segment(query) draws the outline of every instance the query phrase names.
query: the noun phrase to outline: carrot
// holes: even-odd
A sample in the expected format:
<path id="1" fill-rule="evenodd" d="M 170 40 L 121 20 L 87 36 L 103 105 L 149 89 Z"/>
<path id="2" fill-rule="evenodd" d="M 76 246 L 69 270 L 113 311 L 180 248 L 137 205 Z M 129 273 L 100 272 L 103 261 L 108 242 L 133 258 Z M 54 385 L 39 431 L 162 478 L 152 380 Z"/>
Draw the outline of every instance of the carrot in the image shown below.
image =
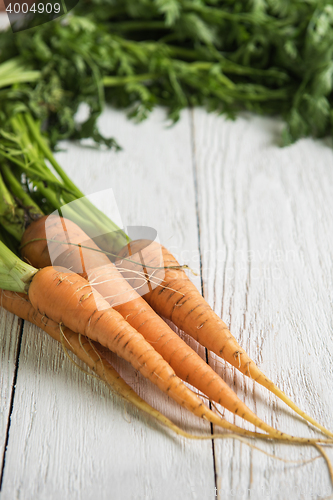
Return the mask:
<path id="1" fill-rule="evenodd" d="M 34 276 L 29 287 L 28 295 L 33 307 L 47 317 L 58 323 L 64 324 L 72 330 L 100 343 L 127 361 L 144 376 L 172 398 L 179 404 L 197 416 L 228 429 L 232 428 L 231 424 L 222 419 L 206 407 L 202 402 L 176 375 L 172 368 L 138 332 L 126 322 L 124 318 L 108 304 L 98 292 L 92 288 L 85 279 L 76 274 L 60 268 L 56 269 L 50 266 L 39 270 Z M 235 405 L 242 417 L 265 431 L 272 436 L 286 436 L 263 422 L 240 401 L 230 389 L 230 404 Z"/>
<path id="2" fill-rule="evenodd" d="M 272 392 L 303 418 L 331 438 L 333 434 L 304 412 L 281 390 L 263 373 L 231 334 L 227 326 L 215 313 L 204 299 L 190 280 L 173 255 L 164 247 L 155 242 L 144 240 L 137 240 L 126 245 L 119 255 L 119 259 L 115 263 L 125 277 L 134 288 L 140 286 L 142 289 L 142 280 L 145 276 L 146 282 L 143 291 L 143 297 L 157 313 L 169 320 L 209 350 L 222 357 L 234 367 Z M 161 254 L 163 258 L 164 269 L 161 269 Z"/>
<path id="3" fill-rule="evenodd" d="M 254 424 L 254 414 L 249 415 L 245 406 L 221 378 L 184 342 L 158 317 L 148 305 L 122 277 L 115 267 L 88 236 L 74 223 L 67 219 L 49 216 L 43 217 L 29 225 L 22 238 L 22 253 L 25 259 L 37 267 L 43 267 L 51 264 L 50 254 L 56 256 L 55 263 L 65 266 L 87 277 L 94 286 L 107 300 L 136 330 L 140 331 L 145 338 L 163 357 L 172 367 L 177 375 L 232 412 L 238 415 L 243 407 L 242 417 Z M 140 275 L 135 277 L 136 283 L 131 283 L 135 288 L 142 286 L 142 269 Z M 179 269 L 173 269 L 179 264 L 172 261 L 173 270 L 165 269 L 169 276 L 173 273 L 179 274 Z M 266 425 L 262 429 L 271 432 Z M 159 292 L 161 288 L 155 287 L 155 291 Z M 187 276 L 183 273 L 183 285 L 184 277 L 188 280 Z M 158 279 L 159 270 L 154 278 Z M 127 266 L 132 264 L 125 260 Z M 186 329 L 183 323 L 181 329 Z M 193 290 L 197 289 L 192 285 Z"/>
<path id="4" fill-rule="evenodd" d="M 46 318 L 50 318 L 59 324 L 65 324 L 72 330 L 100 343 L 127 361 L 160 389 L 171 397 L 182 406 L 198 416 L 227 429 L 232 429 L 232 425 L 212 412 L 176 375 L 170 366 L 136 330 L 128 324 L 124 318 L 107 303 L 99 293 L 90 286 L 87 280 L 76 274 L 60 268 L 47 267 L 39 271 L 33 267 L 23 262 L 0 241 L 0 287 L 3 289 L 27 293 L 32 306 Z M 272 429 L 270 434 L 286 438 L 284 434 Z M 259 426 L 262 422 L 253 414 Z"/>
<path id="5" fill-rule="evenodd" d="M 141 398 L 120 376 L 99 350 L 103 347 L 96 343 L 93 344 L 90 340 L 74 332 L 66 327 L 62 327 L 58 324 L 44 316 L 33 308 L 26 295 L 4 290 L 0 290 L 0 305 L 10 312 L 19 316 L 23 319 L 29 321 L 46 332 L 53 338 L 62 344 L 65 352 L 68 356 L 67 349 L 71 350 L 74 354 L 95 372 L 101 380 L 105 382 L 108 386 L 124 399 L 132 404 L 140 410 L 143 411 L 177 434 L 183 437 L 196 440 L 219 439 L 225 439 L 230 438 L 239 440 L 252 448 L 262 452 L 273 458 L 288 462 L 288 460 L 282 459 L 275 455 L 271 455 L 241 437 L 242 434 L 248 437 L 264 439 L 273 439 L 268 435 L 244 430 L 234 425 L 232 427 L 234 434 L 221 434 L 197 435 L 189 433 L 180 428 Z M 315 440 L 305 440 L 301 438 L 298 440 L 294 439 L 296 444 L 311 444 L 317 448 L 323 456 L 326 462 L 332 479 L 332 466 L 330 460 L 325 451 Z M 281 437 L 279 437 L 280 442 L 285 440 Z M 76 363 L 70 358 L 72 362 Z"/>
<path id="6" fill-rule="evenodd" d="M 119 354 L 125 353 L 122 357 L 130 362 L 145 376 L 181 405 L 196 415 L 223 428 L 239 434 L 266 439 L 276 439 L 282 442 L 291 442 L 297 444 L 313 445 L 317 447 L 319 443 L 328 444 L 333 444 L 333 439 L 311 439 L 294 437 L 274 430 L 266 434 L 260 434 L 241 429 L 219 417 L 205 406 L 197 396 L 180 381 L 171 368 L 150 345 L 146 343 L 142 336 L 128 325 L 116 310 L 111 315 L 109 306 L 98 293 L 92 289 L 86 280 L 76 274 L 62 271 L 51 267 L 47 267 L 35 273 L 28 288 L 30 302 L 34 309 L 32 316 L 33 321 L 39 321 L 47 325 L 50 317 L 60 326 L 66 321 L 74 332 L 84 334 Z M 26 274 L 32 270 L 26 269 Z M 48 293 L 42 293 L 47 289 Z"/>
<path id="7" fill-rule="evenodd" d="M 22 238 L 22 253 L 25 259 L 36 267 L 43 267 L 51 265 L 50 254 L 55 257 L 54 263 L 68 268 L 84 277 L 88 277 L 91 284 L 124 319 L 134 328 L 141 333 L 150 344 L 169 364 L 178 376 L 204 393 L 209 399 L 214 401 L 269 433 L 274 430 L 260 419 L 246 407 L 222 378 L 165 323 L 150 307 L 122 276 L 115 266 L 111 263 L 105 254 L 97 252 L 98 248 L 92 240 L 74 223 L 69 220 L 55 216 L 43 217 L 29 225 Z"/>
<path id="8" fill-rule="evenodd" d="M 270 435 L 245 430 L 235 425 L 231 424 L 230 430 L 238 434 L 193 435 L 182 430 L 162 414 L 143 400 L 122 378 L 102 353 L 103 347 L 96 342 L 92 344 L 91 340 L 71 330 L 65 326 L 57 323 L 34 309 L 26 294 L 9 291 L 0 289 L 0 306 L 8 311 L 33 324 L 44 331 L 54 339 L 62 344 L 67 355 L 67 350 L 71 351 L 93 371 L 103 381 L 113 390 L 115 390 L 121 397 L 130 402 L 139 409 L 148 414 L 177 434 L 192 439 L 207 439 L 231 437 L 238 439 L 240 434 L 253 438 L 268 440 L 274 439 Z M 315 444 L 320 443 L 333 444 L 333 441 L 298 438 L 294 438 L 294 442 L 300 444 Z M 280 436 L 275 438 L 282 442 L 290 440 Z"/>
<path id="9" fill-rule="evenodd" d="M 102 346 L 98 344 L 94 345 L 89 339 L 78 334 L 66 327 L 62 327 L 57 323 L 50 319 L 44 316 L 32 307 L 27 295 L 4 290 L 0 290 L 0 303 L 6 310 L 35 325 L 40 328 L 57 341 L 64 345 L 67 353 L 67 349 L 71 351 L 105 382 L 110 388 L 118 393 L 121 397 L 130 402 L 139 409 L 145 412 L 176 433 L 186 437 L 196 437 L 187 433 L 178 427 L 162 414 L 143 400 L 121 377 L 101 352 Z M 238 431 L 243 431 L 240 427 Z"/>

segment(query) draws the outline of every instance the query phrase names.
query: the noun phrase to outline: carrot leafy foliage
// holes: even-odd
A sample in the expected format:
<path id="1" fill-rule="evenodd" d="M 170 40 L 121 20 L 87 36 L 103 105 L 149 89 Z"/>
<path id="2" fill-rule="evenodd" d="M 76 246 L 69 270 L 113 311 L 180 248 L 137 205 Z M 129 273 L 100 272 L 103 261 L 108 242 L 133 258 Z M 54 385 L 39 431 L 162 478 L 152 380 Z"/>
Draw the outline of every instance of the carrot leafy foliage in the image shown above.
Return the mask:
<path id="1" fill-rule="evenodd" d="M 117 147 L 116 140 L 102 137 L 97 126 L 97 120 L 106 103 L 128 110 L 129 115 L 138 120 L 145 119 L 156 104 L 167 107 L 171 120 L 177 120 L 182 109 L 190 105 L 205 105 L 208 109 L 224 113 L 232 118 L 241 110 L 250 110 L 264 115 L 278 114 L 284 117 L 286 124 L 283 134 L 283 143 L 288 144 L 304 136 L 322 137 L 332 132 L 333 40 L 333 1 L 295 0 L 140 0 L 81 0 L 72 14 L 35 28 L 13 34 L 10 30 L 0 34 L 0 62 L 17 61 L 17 82 L 2 89 L 0 68 L 0 102 L 15 106 L 25 104 L 35 116 L 41 120 L 53 147 L 62 138 L 82 139 L 90 138 L 109 147 Z M 77 121 L 76 114 L 82 102 L 89 106 L 88 116 L 82 123 Z"/>

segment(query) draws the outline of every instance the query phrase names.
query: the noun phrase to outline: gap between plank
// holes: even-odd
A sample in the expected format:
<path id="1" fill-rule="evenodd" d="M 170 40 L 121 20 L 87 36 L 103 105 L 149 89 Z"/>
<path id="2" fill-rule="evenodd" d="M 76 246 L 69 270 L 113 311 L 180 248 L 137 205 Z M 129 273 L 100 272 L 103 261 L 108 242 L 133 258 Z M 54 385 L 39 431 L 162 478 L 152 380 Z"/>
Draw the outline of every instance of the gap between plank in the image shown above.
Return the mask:
<path id="1" fill-rule="evenodd" d="M 12 412 L 13 414 L 14 400 L 16 387 L 17 379 L 19 364 L 19 360 L 21 349 L 23 333 L 24 324 L 24 320 L 21 320 L 16 357 L 14 373 L 12 385 L 12 390 L 11 394 L 7 426 L 6 432 L 6 436 L 1 466 L 0 473 L 0 493 L 2 488 L 4 473 L 6 458 L 7 449 L 9 440 L 9 436 L 11 424 Z"/>
<path id="2" fill-rule="evenodd" d="M 194 111 L 191 107 L 189 110 L 190 119 L 191 145 L 192 163 L 193 177 L 195 196 L 196 222 L 197 226 L 198 242 L 199 258 L 200 280 L 200 290 L 203 297 L 204 295 L 203 281 L 202 268 L 202 253 L 201 242 L 200 223 L 199 206 L 198 191 L 197 168 L 196 156 L 195 137 Z M 214 473 L 214 494 L 217 490 L 217 478 L 216 459 L 215 446 L 214 439 L 212 439 L 212 453 Z M 205 353 L 206 363 L 209 364 L 208 350 L 205 347 Z M 213 423 L 210 423 L 210 431 L 212 436 L 214 433 Z M 209 406 L 212 411 L 212 406 L 209 401 Z"/>

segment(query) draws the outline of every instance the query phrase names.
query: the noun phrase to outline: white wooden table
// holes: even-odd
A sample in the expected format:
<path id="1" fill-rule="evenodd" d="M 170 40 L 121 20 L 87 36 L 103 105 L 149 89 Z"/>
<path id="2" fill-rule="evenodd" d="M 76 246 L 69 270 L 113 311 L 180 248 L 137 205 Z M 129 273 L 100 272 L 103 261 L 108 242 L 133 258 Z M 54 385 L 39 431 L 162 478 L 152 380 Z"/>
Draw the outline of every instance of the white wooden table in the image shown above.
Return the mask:
<path id="1" fill-rule="evenodd" d="M 303 140 L 283 150 L 277 144 L 282 124 L 279 120 L 243 115 L 233 122 L 201 110 L 184 111 L 180 123 L 168 129 L 164 111 L 158 108 L 146 122 L 139 125 L 127 120 L 123 113 L 109 109 L 99 118 L 102 132 L 116 137 L 125 149 L 118 153 L 65 143 L 66 152 L 57 153 L 58 160 L 82 190 L 89 194 L 107 188 L 113 188 L 124 225 L 149 225 L 157 230 L 162 243 L 202 275 L 193 280 L 200 290 L 202 281 L 205 297 L 260 367 L 307 412 L 329 428 L 333 429 L 332 384 L 333 346 L 332 330 L 333 152 L 331 140 Z M 291 499 L 317 499 L 330 495 L 332 490 L 326 465 L 322 458 L 306 464 L 280 462 L 233 440 L 195 442 L 174 436 L 113 394 L 101 383 L 76 369 L 65 356 L 60 345 L 29 324 L 1 310 L 0 317 L 0 448 L 1 500 L 60 499 L 136 500 Z M 211 359 L 212 364 L 250 408 L 269 423 L 292 434 L 307 436 L 318 435 L 274 397 L 224 364 Z M 210 433 L 210 428 L 179 408 L 122 362 L 118 361 L 115 366 L 139 394 L 184 428 L 195 432 Z M 294 461 L 311 459 L 319 453 L 312 448 L 255 443 L 267 452 Z M 226 419 L 249 428 L 238 418 L 227 414 Z M 204 357 L 205 352 L 192 342 L 192 346 Z"/>

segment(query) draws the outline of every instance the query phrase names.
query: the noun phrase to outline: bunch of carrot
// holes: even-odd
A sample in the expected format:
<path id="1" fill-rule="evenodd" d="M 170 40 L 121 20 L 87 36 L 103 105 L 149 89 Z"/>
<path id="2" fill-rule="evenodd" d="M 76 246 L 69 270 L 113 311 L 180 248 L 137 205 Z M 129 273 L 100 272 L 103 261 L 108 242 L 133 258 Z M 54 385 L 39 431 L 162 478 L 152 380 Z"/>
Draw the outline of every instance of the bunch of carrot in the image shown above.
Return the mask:
<path id="1" fill-rule="evenodd" d="M 212 310 L 189 279 L 183 269 L 169 251 L 155 242 L 142 240 L 132 241 L 109 220 L 87 201 L 58 165 L 40 132 L 38 124 L 26 113 L 12 117 L 3 136 L 5 140 L 0 151 L 0 195 L 7 201 L 0 208 L 0 220 L 3 235 L 0 247 L 0 287 L 8 291 L 2 291 L 1 302 L 4 307 L 41 327 L 84 360 L 106 381 L 132 402 L 150 413 L 177 432 L 183 433 L 168 420 L 145 403 L 123 382 L 106 361 L 96 343 L 109 349 L 127 361 L 144 376 L 181 405 L 196 415 L 235 433 L 256 437 L 307 444 L 333 443 L 333 434 L 302 411 L 270 380 L 265 376 L 232 336 L 225 324 Z M 165 323 L 161 316 L 165 317 L 208 349 L 220 356 L 244 374 L 253 379 L 275 394 L 303 418 L 327 435 L 329 439 L 303 439 L 280 432 L 264 422 L 245 405 L 219 375 Z M 259 428 L 261 432 L 248 431 L 230 423 L 210 408 L 186 385 L 184 381 L 201 391 L 212 402 L 216 402 Z M 75 211 L 75 203 L 68 212 L 72 220 L 56 214 L 45 215 L 78 198 L 81 202 L 79 211 Z M 89 235 L 90 228 L 98 223 L 105 236 L 96 243 Z M 24 263 L 7 246 L 21 251 Z M 45 160 L 52 164 L 55 173 L 48 167 Z"/>

